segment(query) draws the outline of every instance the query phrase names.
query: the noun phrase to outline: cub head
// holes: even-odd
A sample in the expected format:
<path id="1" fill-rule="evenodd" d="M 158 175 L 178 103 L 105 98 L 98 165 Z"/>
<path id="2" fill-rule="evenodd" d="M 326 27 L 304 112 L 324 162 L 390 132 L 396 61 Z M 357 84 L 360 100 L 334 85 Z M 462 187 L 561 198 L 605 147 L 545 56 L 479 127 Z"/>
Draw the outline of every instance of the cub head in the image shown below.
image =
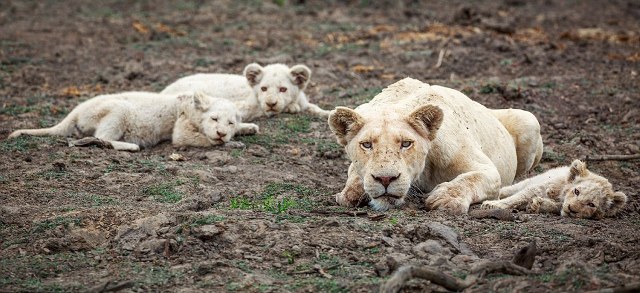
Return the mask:
<path id="1" fill-rule="evenodd" d="M 349 108 L 339 107 L 332 111 L 329 117 L 329 124 L 339 143 L 345 146 L 345 150 L 352 163 L 352 169 L 362 180 L 364 189 L 369 198 L 369 205 L 375 210 L 385 210 L 403 203 L 413 183 L 423 172 L 427 155 L 443 119 L 443 112 L 438 106 L 427 105 L 419 108 L 407 116 L 403 116 L 390 109 L 364 116 Z"/>
<path id="2" fill-rule="evenodd" d="M 614 192 L 612 186 L 609 181 L 605 178 L 589 171 L 586 167 L 586 164 L 579 160 L 575 160 L 571 164 L 567 181 L 569 187 L 565 191 L 565 196 L 561 212 L 562 216 L 566 216 L 578 218 L 600 219 L 604 217 L 613 216 L 619 212 L 627 202 L 627 196 L 621 192 Z"/>
<path id="3" fill-rule="evenodd" d="M 199 92 L 193 94 L 180 96 L 178 98 L 181 103 L 181 111 L 180 115 L 184 115 L 190 120 L 193 125 L 197 127 L 200 133 L 204 134 L 212 145 L 220 145 L 230 141 L 235 134 L 238 125 L 241 121 L 238 110 L 234 104 L 228 100 L 220 98 L 214 98 Z"/>
<path id="4" fill-rule="evenodd" d="M 246 66 L 244 70 L 244 75 L 252 88 L 256 96 L 261 109 L 268 116 L 274 115 L 282 112 L 289 104 L 296 103 L 299 95 L 306 87 L 311 76 L 311 71 L 306 65 L 296 65 L 290 68 L 282 64 L 273 64 L 263 67 L 256 63 L 253 63 Z"/>

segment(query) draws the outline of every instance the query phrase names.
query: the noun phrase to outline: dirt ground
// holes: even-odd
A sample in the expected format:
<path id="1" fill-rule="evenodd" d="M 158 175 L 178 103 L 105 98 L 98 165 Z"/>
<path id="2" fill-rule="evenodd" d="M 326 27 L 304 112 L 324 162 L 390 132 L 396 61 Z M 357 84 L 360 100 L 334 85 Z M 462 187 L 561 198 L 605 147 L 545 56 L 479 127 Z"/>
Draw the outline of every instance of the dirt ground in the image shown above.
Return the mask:
<path id="1" fill-rule="evenodd" d="M 306 95 L 326 110 L 342 104 L 353 107 L 367 101 L 388 84 L 407 76 L 461 90 L 473 99 L 492 108 L 520 108 L 533 112 L 541 122 L 545 151 L 536 173 L 591 155 L 640 154 L 640 2 L 632 0 L 594 1 L 461 1 L 258 1 L 46 1 L 2 0 L 0 10 L 0 292 L 126 291 L 375 292 L 398 264 L 429 265 L 462 280 L 468 276 L 472 265 L 480 260 L 510 260 L 516 250 L 535 239 L 538 251 L 531 275 L 488 274 L 466 290 L 470 292 L 510 292 L 585 291 L 609 288 L 640 281 L 640 161 L 588 161 L 591 170 L 609 177 L 615 188 L 629 195 L 629 204 L 619 216 L 598 221 L 517 212 L 511 221 L 450 215 L 422 209 L 418 201 L 385 213 L 339 208 L 332 197 L 346 181 L 348 161 L 323 120 L 305 115 L 286 115 L 257 121 L 263 133 L 238 138 L 246 147 L 177 150 L 167 143 L 133 154 L 97 148 L 69 148 L 64 137 L 5 139 L 13 129 L 51 126 L 61 120 L 77 103 L 99 94 L 133 90 L 158 91 L 181 76 L 199 72 L 240 73 L 248 62 L 306 64 L 314 71 Z M 403 288 L 408 292 L 447 290 L 427 281 L 414 279 Z M 175 162 L 168 157 L 177 152 L 187 160 Z"/>

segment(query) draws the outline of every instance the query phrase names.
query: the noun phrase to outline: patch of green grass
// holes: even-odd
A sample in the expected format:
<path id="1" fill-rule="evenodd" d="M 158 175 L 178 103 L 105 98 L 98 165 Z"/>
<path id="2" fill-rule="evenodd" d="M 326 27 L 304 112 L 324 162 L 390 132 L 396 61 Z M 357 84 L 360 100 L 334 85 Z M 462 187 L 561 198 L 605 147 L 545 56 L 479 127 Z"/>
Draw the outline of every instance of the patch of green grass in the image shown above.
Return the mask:
<path id="1" fill-rule="evenodd" d="M 69 176 L 69 175 L 65 170 L 49 169 L 51 170 L 46 170 L 38 173 L 38 175 L 43 177 L 47 180 L 58 179 L 65 178 Z"/>
<path id="2" fill-rule="evenodd" d="M 4 152 L 23 152 L 32 150 L 37 149 L 42 145 L 50 145 L 56 142 L 58 138 L 53 136 L 38 137 L 34 136 L 23 135 L 12 139 L 7 139 L 0 142 L 0 149 Z"/>
<path id="3" fill-rule="evenodd" d="M 480 88 L 479 93 L 483 94 L 487 94 L 498 93 L 501 86 L 497 84 L 493 83 L 487 83 Z"/>
<path id="4" fill-rule="evenodd" d="M 234 158 L 238 158 L 242 156 L 243 153 L 244 155 L 244 149 L 232 149 L 230 153 L 230 155 Z"/>
<path id="5" fill-rule="evenodd" d="M 111 197 L 107 196 L 103 196 L 99 195 L 91 194 L 88 199 L 93 207 L 97 207 L 106 205 L 110 205 L 114 204 L 118 201 L 117 200 Z"/>
<path id="6" fill-rule="evenodd" d="M 82 219 L 77 217 L 64 217 L 60 216 L 62 217 L 57 217 L 53 219 L 48 219 L 37 223 L 32 229 L 32 233 L 40 233 L 62 225 L 66 227 L 70 226 L 72 224 L 76 226 L 80 225 Z"/>
<path id="7" fill-rule="evenodd" d="M 209 215 L 205 216 L 200 216 L 196 218 L 192 219 L 189 225 L 191 227 L 195 227 L 205 225 L 209 225 L 218 222 L 222 221 L 226 218 L 224 216 L 216 215 Z"/>
<path id="8" fill-rule="evenodd" d="M 0 114 L 2 115 L 17 116 L 21 114 L 30 112 L 34 110 L 34 106 L 16 105 L 4 105 L 0 110 Z"/>
<path id="9" fill-rule="evenodd" d="M 179 202 L 182 198 L 182 194 L 174 189 L 176 187 L 186 183 L 179 179 L 173 181 L 161 183 L 159 184 L 146 187 L 143 189 L 143 193 L 147 195 L 152 196 L 156 201 L 164 203 L 175 203 Z"/>
<path id="10" fill-rule="evenodd" d="M 312 209 L 313 203 L 309 198 L 324 195 L 323 193 L 300 184 L 282 183 L 270 183 L 264 187 L 262 192 L 254 197 L 239 196 L 230 199 L 230 207 L 233 209 L 247 209 L 267 212 L 279 215 L 285 213 L 292 208 L 300 208 L 308 210 Z"/>

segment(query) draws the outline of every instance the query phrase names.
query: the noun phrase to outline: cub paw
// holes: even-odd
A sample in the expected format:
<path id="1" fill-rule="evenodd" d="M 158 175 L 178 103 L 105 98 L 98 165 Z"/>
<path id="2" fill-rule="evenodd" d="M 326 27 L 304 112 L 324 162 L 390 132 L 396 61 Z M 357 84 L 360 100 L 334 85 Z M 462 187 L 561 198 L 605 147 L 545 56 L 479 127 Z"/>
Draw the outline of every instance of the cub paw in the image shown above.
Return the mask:
<path id="1" fill-rule="evenodd" d="M 482 201 L 481 208 L 484 209 L 508 209 L 508 207 L 506 204 L 502 203 L 498 200 L 488 200 L 483 202 Z"/>
<path id="2" fill-rule="evenodd" d="M 537 196 L 533 198 L 531 202 L 527 208 L 528 211 L 534 213 L 539 213 L 543 202 L 543 199 Z"/>
<path id="3" fill-rule="evenodd" d="M 255 124 L 252 124 L 248 126 L 245 132 L 245 134 L 255 134 L 259 133 L 259 126 Z"/>
<path id="4" fill-rule="evenodd" d="M 296 103 L 297 104 L 289 104 L 286 109 L 286 113 L 297 113 L 301 111 L 301 107 Z"/>

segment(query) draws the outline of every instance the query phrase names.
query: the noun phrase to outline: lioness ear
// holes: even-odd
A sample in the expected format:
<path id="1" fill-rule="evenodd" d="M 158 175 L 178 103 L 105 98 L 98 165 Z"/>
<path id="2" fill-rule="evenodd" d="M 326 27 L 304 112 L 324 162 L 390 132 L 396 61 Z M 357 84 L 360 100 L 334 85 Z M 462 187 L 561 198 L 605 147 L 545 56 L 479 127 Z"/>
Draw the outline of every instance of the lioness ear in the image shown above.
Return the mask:
<path id="1" fill-rule="evenodd" d="M 244 68 L 244 73 L 243 73 L 247 80 L 250 85 L 250 86 L 254 86 L 259 83 L 263 76 L 263 67 L 256 63 L 252 63 L 248 65 Z"/>
<path id="2" fill-rule="evenodd" d="M 578 177 L 583 177 L 588 175 L 588 171 L 585 163 L 579 160 L 574 160 L 571 165 L 570 167 L 570 171 L 569 176 L 567 180 L 568 182 L 572 182 Z"/>
<path id="3" fill-rule="evenodd" d="M 208 97 L 203 93 L 198 91 L 193 94 L 193 99 L 195 108 L 202 111 L 206 111 L 210 106 L 210 101 Z"/>
<path id="4" fill-rule="evenodd" d="M 613 216 L 619 212 L 623 208 L 627 201 L 627 196 L 622 192 L 615 192 L 611 195 L 607 196 L 607 200 L 606 204 L 609 208 L 606 212 L 606 216 Z"/>
<path id="5" fill-rule="evenodd" d="M 329 125 L 332 132 L 336 135 L 338 143 L 342 145 L 346 145 L 351 138 L 361 129 L 364 123 L 363 119 L 358 113 L 351 109 L 344 107 L 336 107 L 330 114 L 328 120 Z"/>
<path id="6" fill-rule="evenodd" d="M 311 71 L 308 67 L 304 65 L 299 64 L 292 67 L 291 66 L 290 72 L 290 76 L 294 84 L 298 86 L 300 89 L 304 90 L 307 85 L 309 80 L 311 76 Z"/>
<path id="7" fill-rule="evenodd" d="M 442 123 L 444 115 L 443 111 L 439 107 L 432 105 L 426 105 L 419 108 L 410 114 L 407 121 L 420 135 L 430 140 L 435 140 L 436 134 Z"/>

